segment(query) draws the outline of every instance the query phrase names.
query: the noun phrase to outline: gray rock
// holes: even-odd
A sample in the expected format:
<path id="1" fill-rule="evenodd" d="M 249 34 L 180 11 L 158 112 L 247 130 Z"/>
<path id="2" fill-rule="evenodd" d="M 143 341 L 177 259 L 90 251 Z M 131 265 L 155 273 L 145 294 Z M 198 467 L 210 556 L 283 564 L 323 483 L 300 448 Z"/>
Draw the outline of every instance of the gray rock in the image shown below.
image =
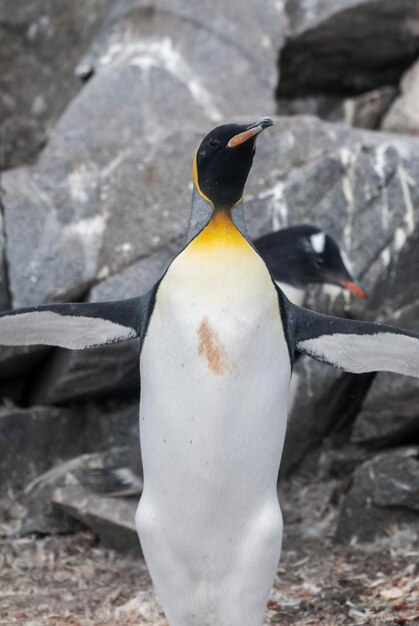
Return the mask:
<path id="1" fill-rule="evenodd" d="M 280 470 L 281 477 L 287 476 L 296 468 L 307 453 L 320 445 L 325 437 L 345 430 L 356 415 L 369 386 L 371 378 L 370 374 L 356 377 L 303 356 L 298 361 L 294 370 L 292 385 L 294 399 L 290 412 Z"/>
<path id="2" fill-rule="evenodd" d="M 375 378 L 355 422 L 352 437 L 352 441 L 366 443 L 395 443 L 409 440 L 419 430 L 418 385 L 417 379 L 379 372 Z M 414 330 L 418 330 L 419 309 L 419 288 L 417 278 L 419 270 L 419 228 L 415 227 L 412 233 L 403 244 L 404 237 L 401 232 L 402 245 L 398 253 L 391 260 L 386 271 L 376 285 L 371 294 L 364 316 L 373 320 L 397 325 Z"/>
<path id="3" fill-rule="evenodd" d="M 3 530 L 8 535 L 22 536 L 33 533 L 50 534 L 74 532 L 80 528 L 80 523 L 62 510 L 54 507 L 51 502 L 51 495 L 58 486 L 66 486 L 79 484 L 75 471 L 80 463 L 79 457 L 58 465 L 40 475 L 26 485 L 17 502 L 15 499 L 3 514 Z"/>
<path id="4" fill-rule="evenodd" d="M 125 392 L 133 392 L 139 389 L 139 343 L 135 340 L 101 348 L 79 351 L 56 350 L 46 364 L 39 377 L 34 380 L 32 384 L 31 403 L 36 404 L 61 404 L 71 401 L 88 400 L 97 397 L 108 397 L 118 391 Z"/>
<path id="5" fill-rule="evenodd" d="M 317 310 L 364 319 L 377 319 L 386 306 L 397 308 L 402 300 L 395 294 L 403 291 L 413 297 L 417 290 L 414 265 L 408 278 L 411 289 L 397 275 L 384 303 L 385 281 L 399 262 L 401 272 L 405 265 L 403 249 L 414 250 L 415 239 L 410 240 L 414 232 L 419 208 L 419 189 L 411 183 L 419 176 L 419 141 L 408 137 L 350 129 L 344 126 L 323 123 L 313 118 L 276 118 L 275 128 L 260 141 L 246 196 L 246 216 L 251 235 L 255 237 L 278 227 L 312 221 L 334 236 L 352 261 L 354 276 L 362 277 L 362 286 L 372 295 L 369 305 L 319 288 L 311 292 L 307 303 Z M 102 351 L 77 353 L 63 352 L 55 357 L 46 371 L 45 381 L 34 394 L 38 401 L 63 402 L 71 398 L 77 383 L 79 398 L 102 394 L 110 389 L 133 387 L 137 363 L 129 346 L 120 345 L 102 357 Z M 178 248 L 164 248 L 148 259 L 144 259 L 111 276 L 94 287 L 89 298 L 97 300 L 135 295 L 149 288 Z M 190 147 L 198 142 L 200 135 L 193 130 L 167 139 L 168 144 L 189 136 L 187 142 Z M 330 377 L 330 385 L 336 379 L 332 368 L 326 368 L 320 385 L 313 377 L 313 385 L 321 396 L 322 387 L 329 388 L 323 377 Z M 328 427 L 317 429 L 323 438 L 335 420 L 327 415 L 324 422 Z M 179 155 L 179 159 L 185 159 L 184 180 L 190 180 L 189 165 L 191 150 L 186 167 L 186 154 Z M 108 375 L 113 363 L 118 376 Z M 380 293 L 375 296 L 374 287 L 382 285 Z M 317 435 L 311 440 L 307 430 L 307 442 L 321 439 Z M 297 428 L 300 437 L 305 431 Z M 189 207 L 190 197 L 184 201 Z M 310 401 L 306 396 L 307 409 Z M 127 385 L 130 375 L 132 382 Z"/>
<path id="6" fill-rule="evenodd" d="M 10 300 L 5 256 L 6 250 L 5 242 L 4 223 L 3 215 L 1 209 L 2 209 L 1 200 L 1 179 L 0 181 L 0 311 L 5 310 L 10 308 Z M 1 162 L 0 164 L 0 173 L 1 171 Z"/>
<path id="7" fill-rule="evenodd" d="M 87 450 L 92 452 L 109 450 L 109 448 L 122 447 L 128 447 L 137 449 L 139 454 L 139 408 L 138 397 L 128 403 L 124 399 L 121 393 L 122 397 L 117 397 L 111 402 L 104 404 L 88 403 L 83 407 L 84 417 L 84 437 L 86 442 Z"/>
<path id="8" fill-rule="evenodd" d="M 342 509 L 340 513 L 336 534 L 337 539 L 341 541 L 349 541 L 354 535 L 361 541 L 374 539 L 376 535 L 382 534 L 393 524 L 399 524 L 412 523 L 419 529 L 419 448 L 410 448 L 381 454 L 368 461 L 356 470 L 350 490 L 344 500 Z"/>
<path id="9" fill-rule="evenodd" d="M 76 0 L 69 2 L 62 0 L 15 0 L 10 3 L 2 3 L 0 7 L 0 133 L 1 141 L 0 170 L 12 167 L 33 160 L 45 143 L 51 127 L 61 114 L 69 101 L 79 91 L 81 84 L 74 74 L 75 67 L 88 47 L 93 31 L 112 0 Z"/>
<path id="10" fill-rule="evenodd" d="M 349 129 L 342 126 L 322 123 L 314 118 L 276 119 L 277 134 L 266 135 L 260 144 L 248 188 L 251 197 L 246 207 L 250 235 L 257 236 L 271 229 L 303 222 L 313 222 L 334 236 L 352 262 L 353 275 L 362 279 L 362 285 L 371 296 L 367 302 L 341 295 L 337 289 L 310 289 L 307 301 L 308 306 L 326 313 L 379 321 L 387 321 L 417 329 L 417 312 L 413 304 L 419 296 L 417 289 L 418 260 L 415 251 L 419 249 L 415 227 L 418 220 L 419 198 L 418 189 L 413 182 L 419 174 L 417 155 L 419 141 L 388 134 Z M 348 377 L 322 365 L 309 362 L 302 381 L 310 380 L 309 387 L 304 381 L 299 390 L 301 406 L 291 413 L 281 471 L 286 473 L 299 462 L 305 453 L 320 443 L 333 429 L 340 415 L 332 408 L 338 398 L 347 420 L 354 418 L 369 384 L 369 378 Z M 350 394 L 345 391 L 347 384 L 358 400 L 354 405 Z"/>
<path id="11" fill-rule="evenodd" d="M 382 123 L 383 130 L 397 132 L 407 133 L 415 135 L 419 135 L 419 62 L 415 62 L 403 76 L 400 85 L 402 94 L 395 101 L 386 115 Z"/>
<path id="12" fill-rule="evenodd" d="M 117 3 L 94 47 L 94 75 L 66 110 L 36 167 L 7 173 L 3 180 L 11 298 L 14 307 L 51 300 L 79 298 L 95 280 L 115 272 L 152 253 L 185 233 L 190 203 L 190 173 L 192 157 L 204 131 L 223 119 L 242 114 L 254 116 L 274 112 L 273 81 L 275 49 L 272 43 L 281 36 L 280 4 L 266 0 L 262 6 L 245 12 L 240 2 L 218 12 L 213 28 L 208 29 L 204 18 L 212 9 L 212 4 L 197 11 L 187 2 L 172 10 L 158 5 L 154 9 L 143 2 Z M 229 58 L 227 81 L 218 80 L 226 71 L 225 58 Z"/>
<path id="13" fill-rule="evenodd" d="M 356 418 L 351 436 L 351 440 L 356 443 L 385 444 L 394 444 L 403 441 L 408 442 L 414 434 L 419 432 L 419 384 L 418 379 L 386 373 L 379 373 L 375 378 L 363 403 L 361 410 Z"/>
<path id="14" fill-rule="evenodd" d="M 42 358 L 47 352 L 49 350 L 39 346 L 33 347 L 16 347 L 0 346 L 0 381 L 9 380 L 18 376 L 22 379 L 22 375 L 30 371 Z"/>
<path id="15" fill-rule="evenodd" d="M 80 63 L 77 72 L 81 75 L 99 70 L 121 54 L 128 56 L 136 40 L 142 41 L 135 51 L 140 64 L 153 68 L 158 66 L 175 77 L 176 81 L 184 82 L 187 89 L 208 117 L 216 122 L 217 112 L 224 116 L 246 114 L 257 109 L 257 104 L 274 111 L 273 92 L 277 80 L 276 69 L 277 53 L 283 43 L 286 26 L 283 1 L 264 0 L 256 5 L 249 4 L 245 7 L 238 1 L 215 4 L 208 0 L 200 2 L 199 7 L 184 0 L 155 0 L 151 3 L 146 0 L 118 0 L 111 8 L 98 35 L 93 43 L 90 51 Z M 221 73 L 226 73 L 225 61 L 228 57 L 228 77 L 225 82 L 217 80 Z"/>
<path id="16" fill-rule="evenodd" d="M 63 409 L 36 407 L 28 409 L 6 408 L 0 409 L 0 473 L 1 477 L 0 486 L 0 508 L 4 507 L 11 498 L 16 497 L 31 480 L 60 461 L 70 458 L 83 451 L 84 442 L 80 438 L 83 426 L 83 415 L 79 412 Z"/>
<path id="17" fill-rule="evenodd" d="M 65 512 L 62 508 L 54 506 L 51 501 L 51 496 L 56 489 L 77 486 L 93 491 L 98 484 L 95 478 L 98 469 L 118 465 L 125 459 L 127 454 L 131 449 L 121 447 L 111 449 L 106 452 L 82 455 L 64 463 L 59 464 L 46 472 L 38 476 L 27 485 L 19 499 L 19 506 L 14 502 L 3 515 L 4 519 L 3 528 L 7 530 L 7 534 L 22 535 L 33 533 L 51 534 L 73 532 L 80 528 L 80 524 L 74 517 Z"/>
<path id="18" fill-rule="evenodd" d="M 299 0 L 287 3 L 287 11 L 290 21 L 290 32 L 280 57 L 280 80 L 277 94 L 284 97 L 320 94 L 354 95 L 387 85 L 397 85 L 401 74 L 417 57 L 419 50 L 417 31 L 418 16 L 416 0 L 402 0 L 396 3 L 391 0 L 340 0 L 333 2 L 310 0 Z M 373 41 L 380 41 L 380 45 L 373 45 Z"/>
<path id="19" fill-rule="evenodd" d="M 84 140 L 89 141 L 89 127 L 80 124 L 80 119 L 77 124 L 80 143 L 73 137 L 81 152 L 70 162 L 71 149 L 64 146 L 62 154 L 53 154 L 53 141 L 43 154 L 36 171 L 23 168 L 4 174 L 3 183 L 6 193 L 4 199 L 10 287 L 14 307 L 47 301 L 79 299 L 99 277 L 104 278 L 159 249 L 185 233 L 190 204 L 190 172 L 192 156 L 202 133 L 174 133 L 164 141 L 153 145 L 146 139 L 131 139 L 142 135 L 127 125 L 128 137 L 120 125 L 100 135 L 107 138 L 109 155 L 91 143 L 83 146 Z M 95 99 L 89 104 L 95 111 L 95 118 L 100 117 Z M 173 184 L 166 184 L 168 167 Z"/>
<path id="20" fill-rule="evenodd" d="M 303 97 L 287 98 L 283 97 L 279 99 L 278 104 L 279 112 L 283 115 L 314 115 L 326 120 L 334 122 L 341 122 L 353 127 L 368 129 L 379 129 L 387 112 L 397 96 L 397 88 L 392 86 L 384 86 L 356 96 L 348 97 L 336 95 L 312 95 Z"/>
<path id="21" fill-rule="evenodd" d="M 142 556 L 134 521 L 138 501 L 129 499 L 117 499 L 107 498 L 94 494 L 79 486 L 68 487 L 56 489 L 52 495 L 52 503 L 80 521 L 97 535 L 104 546 L 122 552 L 128 552 Z"/>
<path id="22" fill-rule="evenodd" d="M 137 342 L 133 341 L 95 349 L 80 351 L 57 350 L 47 364 L 40 377 L 33 386 L 32 402 L 45 404 L 61 403 L 75 399 L 79 400 L 108 395 L 120 390 L 124 391 L 139 392 L 139 351 Z M 104 280 L 91 290 L 89 301 L 103 301 L 133 297 L 148 291 L 163 274 L 168 265 L 180 248 L 182 244 L 174 244 L 164 248 L 147 258 L 135 263 L 121 272 Z"/>

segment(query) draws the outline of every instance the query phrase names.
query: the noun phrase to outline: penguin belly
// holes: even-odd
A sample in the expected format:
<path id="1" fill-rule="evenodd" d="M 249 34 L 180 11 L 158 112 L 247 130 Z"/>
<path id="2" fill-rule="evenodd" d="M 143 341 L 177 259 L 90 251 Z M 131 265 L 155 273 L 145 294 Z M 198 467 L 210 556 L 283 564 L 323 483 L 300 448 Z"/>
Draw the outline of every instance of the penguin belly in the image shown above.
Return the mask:
<path id="1" fill-rule="evenodd" d="M 144 472 L 144 489 L 136 516 L 136 523 L 147 564 L 170 626 L 261 626 L 268 597 L 279 558 L 282 538 L 282 519 L 277 497 L 276 484 L 285 431 L 290 362 L 275 289 L 265 265 L 244 238 L 244 245 L 230 247 L 214 246 L 210 249 L 193 242 L 173 262 L 159 286 L 140 360 L 141 377 L 140 430 Z"/>

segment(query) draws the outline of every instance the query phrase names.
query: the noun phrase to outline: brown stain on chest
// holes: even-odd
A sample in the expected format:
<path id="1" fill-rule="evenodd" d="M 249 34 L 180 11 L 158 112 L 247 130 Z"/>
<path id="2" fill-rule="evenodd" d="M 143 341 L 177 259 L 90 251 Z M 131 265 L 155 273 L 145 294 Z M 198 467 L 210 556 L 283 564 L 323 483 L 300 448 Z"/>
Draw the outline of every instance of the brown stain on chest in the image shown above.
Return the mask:
<path id="1" fill-rule="evenodd" d="M 211 326 L 207 316 L 204 316 L 198 328 L 197 332 L 199 340 L 198 345 L 198 353 L 207 359 L 209 369 L 211 370 L 214 375 L 222 375 L 227 371 L 231 369 L 233 365 L 224 347 L 221 342 L 218 334 Z"/>

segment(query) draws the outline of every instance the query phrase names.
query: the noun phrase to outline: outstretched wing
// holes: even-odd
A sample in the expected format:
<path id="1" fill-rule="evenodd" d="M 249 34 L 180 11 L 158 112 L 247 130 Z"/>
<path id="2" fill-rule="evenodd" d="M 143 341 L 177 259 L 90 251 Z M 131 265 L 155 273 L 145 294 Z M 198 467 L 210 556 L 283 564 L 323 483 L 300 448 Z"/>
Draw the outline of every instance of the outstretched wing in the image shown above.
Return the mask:
<path id="1" fill-rule="evenodd" d="M 386 325 L 351 320 L 323 315 L 298 307 L 286 301 L 288 327 L 297 350 L 314 358 L 352 373 L 361 373 L 375 371 L 386 371 L 419 377 L 419 334 L 414 332 Z"/>
<path id="2" fill-rule="evenodd" d="M 49 345 L 72 349 L 82 349 L 129 340 L 140 336 L 146 322 L 150 298 L 146 296 L 111 302 L 91 303 L 72 303 L 44 305 L 8 311 L 0 314 L 0 345 L 16 346 L 21 345 Z"/>

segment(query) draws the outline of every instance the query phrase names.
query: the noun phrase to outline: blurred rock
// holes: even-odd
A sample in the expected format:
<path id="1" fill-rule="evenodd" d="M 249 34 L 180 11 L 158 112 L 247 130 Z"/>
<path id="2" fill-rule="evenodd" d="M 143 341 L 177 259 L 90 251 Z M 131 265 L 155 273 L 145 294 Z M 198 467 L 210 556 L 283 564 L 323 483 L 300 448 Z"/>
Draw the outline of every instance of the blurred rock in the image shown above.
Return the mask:
<path id="1" fill-rule="evenodd" d="M 117 391 L 139 392 L 139 349 L 137 341 L 132 341 L 95 349 L 79 351 L 56 350 L 47 364 L 38 381 L 33 386 L 32 402 L 37 403 L 62 403 L 74 399 L 78 400 L 110 395 Z M 121 272 L 106 279 L 92 289 L 89 297 L 89 301 L 104 301 L 134 297 L 147 292 L 163 274 L 168 265 L 182 246 L 180 242 L 163 248 L 154 254 L 132 265 Z"/>
<path id="2" fill-rule="evenodd" d="M 379 129 L 383 119 L 397 95 L 397 88 L 389 86 L 385 86 L 353 97 L 345 97 L 333 95 L 312 95 L 303 97 L 289 98 L 282 97 L 278 101 L 278 108 L 280 115 L 314 115 L 326 120 L 334 122 L 341 122 L 353 127 L 368 129 Z"/>
<path id="3" fill-rule="evenodd" d="M 417 329 L 417 310 L 411 307 L 419 296 L 417 292 L 418 259 L 415 251 L 419 250 L 415 225 L 418 221 L 419 189 L 414 183 L 419 175 L 418 167 L 419 141 L 405 137 L 350 129 L 343 126 L 323 123 L 313 118 L 276 119 L 276 133 L 268 134 L 260 144 L 248 187 L 250 199 L 245 205 L 250 234 L 255 237 L 271 229 L 311 221 L 333 236 L 350 259 L 354 276 L 361 279 L 361 284 L 372 297 L 367 301 L 360 301 L 337 289 L 317 288 L 309 290 L 307 305 L 315 310 L 337 315 L 389 322 Z M 298 391 L 301 405 L 291 413 L 281 470 L 286 473 L 293 468 L 308 450 L 318 445 L 333 429 L 342 410 L 348 423 L 355 417 L 370 380 L 346 375 L 321 364 L 308 361 L 304 364 L 298 365 L 296 369 L 307 368 Z M 410 314 L 397 315 L 398 307 L 406 307 Z"/>
<path id="4" fill-rule="evenodd" d="M 341 95 L 355 95 L 385 86 L 398 84 L 401 73 L 417 58 L 419 51 L 418 29 L 419 17 L 416 0 L 401 0 L 397 2 L 390 0 L 339 0 L 333 3 L 315 0 L 297 0 L 287 3 L 286 11 L 290 22 L 290 31 L 280 56 L 280 80 L 277 93 L 280 97 L 326 94 Z"/>
<path id="5" fill-rule="evenodd" d="M 4 228 L 4 222 L 1 201 L 2 194 L 1 183 L 0 179 L 0 310 L 10 309 L 10 300 L 8 282 L 6 259 L 5 257 L 6 251 L 6 246 Z M 1 173 L 1 152 L 0 153 L 0 175 Z M 0 151 L 1 151 L 1 133 L 0 135 Z"/>
<path id="6" fill-rule="evenodd" d="M 21 377 L 32 369 L 45 355 L 48 352 L 49 348 L 37 346 L 19 347 L 0 346 L 0 380 L 9 380 L 17 376 Z"/>
<path id="7" fill-rule="evenodd" d="M 242 2 L 216 3 L 207 0 L 200 2 L 199 9 L 192 3 L 182 0 L 117 0 L 109 12 L 89 52 L 79 64 L 77 71 L 81 76 L 97 71 L 113 62 L 121 54 L 126 57 L 136 54 L 136 64 L 143 70 L 161 70 L 173 76 L 175 91 L 183 82 L 183 87 L 203 110 L 205 116 L 214 121 L 221 116 L 246 115 L 262 107 L 266 114 L 273 113 L 273 91 L 277 79 L 275 66 L 278 52 L 284 41 L 286 24 L 283 1 L 264 0 L 254 5 L 249 3 L 244 11 Z M 152 114 L 151 105 L 155 96 L 146 84 L 147 94 L 145 105 Z M 226 73 L 225 58 L 229 58 L 227 81 L 219 81 L 218 77 Z M 163 83 L 164 77 L 160 76 L 156 80 Z M 181 110 L 176 110 L 178 116 Z"/>
<path id="8" fill-rule="evenodd" d="M 23 493 L 19 499 L 19 507 L 18 514 L 14 513 L 17 509 L 13 503 L 4 514 L 3 529 L 6 525 L 8 535 L 24 535 L 33 533 L 50 534 L 74 532 L 80 528 L 80 523 L 61 509 L 55 508 L 51 503 L 51 495 L 58 486 L 66 486 L 79 484 L 76 474 L 80 461 L 80 456 L 57 466 L 38 476 L 26 486 Z"/>
<path id="9" fill-rule="evenodd" d="M 36 170 L 23 168 L 4 174 L 3 179 L 10 289 L 14 307 L 49 301 L 78 299 L 84 295 L 93 282 L 130 265 L 138 259 L 148 255 L 185 233 L 190 206 L 190 174 L 192 158 L 202 134 L 195 132 L 175 132 L 160 143 L 152 144 L 152 136 L 144 138 L 140 130 L 129 126 L 130 118 L 124 118 L 123 107 L 118 98 L 118 114 L 121 118 L 117 127 L 108 126 L 107 132 L 89 129 L 85 121 L 75 120 L 70 135 L 80 152 L 71 163 L 71 147 L 65 143 L 57 154 L 52 141 L 43 153 Z M 95 120 L 101 117 L 94 97 L 89 105 Z M 104 140 L 108 145 L 102 149 L 94 144 Z M 109 111 L 102 115 L 113 120 L 114 113 Z M 125 102 L 132 115 L 134 104 Z M 112 96 L 122 90 L 114 86 Z M 169 170 L 171 184 L 166 183 Z M 98 99 L 105 108 L 106 100 Z"/>
<path id="10" fill-rule="evenodd" d="M 341 445 L 337 446 L 332 437 L 323 443 L 320 455 L 316 469 L 319 470 L 319 475 L 322 480 L 336 479 L 340 481 L 339 487 L 345 487 L 348 477 L 351 478 L 357 466 L 369 459 L 368 458 L 370 453 L 364 446 L 359 446 L 351 444 Z M 305 466 L 308 459 L 304 459 Z"/>
<path id="11" fill-rule="evenodd" d="M 362 443 L 381 444 L 393 444 L 407 442 L 419 430 L 418 379 L 380 372 L 376 375 L 366 398 L 356 419 L 351 441 Z M 371 293 L 366 307 L 363 312 L 363 318 L 399 326 L 418 331 L 419 327 L 419 287 L 417 279 L 419 268 L 419 228 L 414 226 L 413 231 L 406 240 L 404 231 L 395 232 L 394 242 L 399 239 L 396 255 L 389 249 L 384 249 L 382 253 L 388 255 L 389 263 L 386 271 Z M 411 229 L 416 218 L 412 204 L 410 213 Z"/>
<path id="12" fill-rule="evenodd" d="M 0 136 L 1 140 L 0 171 L 33 160 L 43 146 L 53 125 L 73 96 L 79 91 L 81 84 L 74 74 L 74 69 L 88 46 L 96 26 L 112 0 L 74 0 L 70 3 L 63 0 L 15 0 L 0 5 Z"/>
<path id="13" fill-rule="evenodd" d="M 93 452 L 105 451 L 117 447 L 135 447 L 139 451 L 139 400 L 138 396 L 128 402 L 123 396 L 119 397 L 117 396 L 110 402 L 100 404 L 91 402 L 83 405 L 84 419 L 84 435 L 88 451 Z"/>
<path id="14" fill-rule="evenodd" d="M 154 8 L 144 2 L 117 2 L 108 17 L 86 65 L 93 76 L 65 111 L 36 167 L 8 172 L 3 179 L 10 289 L 13 307 L 53 300 L 67 300 L 81 297 L 93 282 L 119 270 L 148 255 L 184 234 L 190 207 L 190 174 L 192 157 L 205 131 L 224 119 L 244 114 L 252 117 L 273 112 L 274 59 L 281 40 L 281 4 L 267 0 L 250 12 L 243 11 L 240 3 L 221 8 L 210 30 L 205 22 L 205 14 L 212 13 L 213 4 L 201 8 L 198 17 L 188 3 L 167 10 L 158 4 Z M 220 80 L 227 68 L 228 80 Z"/>
<path id="15" fill-rule="evenodd" d="M 353 299 L 325 289 L 311 291 L 308 304 L 317 310 L 353 317 L 375 319 L 384 310 L 373 290 L 378 283 L 383 295 L 390 268 L 404 262 L 400 256 L 405 246 L 414 248 L 415 238 L 408 244 L 414 232 L 419 206 L 419 188 L 411 183 L 419 177 L 419 141 L 408 137 L 350 129 L 344 126 L 323 123 L 313 118 L 276 118 L 276 127 L 259 142 L 257 154 L 247 189 L 246 213 L 250 234 L 255 237 L 279 227 L 311 221 L 325 230 L 336 239 L 352 262 L 353 276 L 362 278 L 362 286 L 373 295 L 370 304 Z M 36 385 L 34 396 L 38 402 L 66 402 L 76 395 L 80 399 L 110 393 L 118 389 L 133 390 L 136 385 L 137 357 L 129 343 L 114 347 L 77 353 L 64 351 L 56 353 L 45 369 L 45 382 Z M 146 291 L 161 274 L 180 244 L 173 244 L 111 276 L 97 285 L 89 295 L 92 300 L 103 300 L 131 296 Z M 190 190 L 186 190 L 186 182 L 190 180 L 190 157 L 202 134 L 192 131 L 168 137 L 166 145 L 175 144 L 176 159 L 183 162 L 185 190 L 184 207 L 185 223 L 190 201 Z M 402 282 L 398 277 L 396 288 L 413 298 L 417 290 L 416 272 L 412 270 Z M 323 376 L 331 380 L 317 385 L 315 376 L 311 387 L 318 389 L 320 406 L 323 402 L 321 394 L 335 380 L 336 372 L 323 366 L 314 366 L 325 370 Z M 312 440 L 318 442 L 330 429 L 317 424 L 318 434 Z M 156 157 L 156 161 L 166 172 L 173 161 Z M 332 425 L 335 421 L 326 410 L 322 424 Z M 389 306 L 399 305 L 389 290 Z M 180 197 L 171 193 L 171 207 Z M 289 441 L 290 450 L 302 449 Z M 310 399 L 306 396 L 304 400 L 309 411 Z M 180 150 L 184 140 L 190 148 Z M 166 186 L 159 177 L 158 188 Z M 301 437 L 301 429 L 297 427 L 296 432 Z"/>
<path id="16" fill-rule="evenodd" d="M 104 546 L 122 552 L 129 552 L 142 556 L 134 521 L 138 500 L 105 498 L 90 492 L 79 486 L 57 488 L 52 495 L 52 503 L 80 521 L 97 535 Z"/>
<path id="17" fill-rule="evenodd" d="M 101 468 L 118 466 L 126 457 L 128 450 L 120 447 L 100 453 L 86 454 L 57 465 L 46 472 L 41 474 L 25 486 L 24 492 L 19 499 L 20 507 L 16 515 L 16 508 L 13 504 L 5 513 L 5 524 L 9 529 L 8 534 L 24 535 L 36 532 L 36 533 L 49 534 L 73 532 L 80 527 L 80 523 L 71 515 L 65 512 L 62 508 L 53 506 L 51 499 L 53 492 L 58 488 L 64 488 L 75 486 L 81 486 L 93 492 L 96 486 L 95 477 L 95 472 Z"/>
<path id="18" fill-rule="evenodd" d="M 419 60 L 403 75 L 400 85 L 402 94 L 395 101 L 386 115 L 382 123 L 383 130 L 396 132 L 407 133 L 414 135 L 419 135 Z"/>
<path id="19" fill-rule="evenodd" d="M 295 394 L 290 413 L 280 470 L 281 477 L 287 476 L 299 463 L 307 452 L 320 445 L 325 436 L 335 431 L 344 429 L 354 418 L 370 384 L 371 376 L 367 375 L 356 377 L 304 356 L 297 361 L 293 376 L 292 386 Z"/>
<path id="20" fill-rule="evenodd" d="M 72 401 L 88 400 L 97 397 L 107 397 L 113 395 L 117 391 L 123 391 L 133 392 L 139 389 L 139 343 L 135 340 L 100 348 L 95 348 L 81 351 L 77 350 L 56 350 L 46 364 L 44 369 L 32 385 L 31 403 L 36 404 L 61 404 Z"/>
<path id="21" fill-rule="evenodd" d="M 5 407 L 0 410 L 0 474 L 3 478 L 0 482 L 0 508 L 4 507 L 8 500 L 19 494 L 29 482 L 41 473 L 46 471 L 58 462 L 72 457 L 82 452 L 85 444 L 81 438 L 81 434 L 83 427 L 83 417 L 81 413 L 72 410 L 41 407 L 35 407 L 28 409 L 11 408 Z"/>
<path id="22" fill-rule="evenodd" d="M 341 541 L 348 541 L 354 536 L 361 541 L 374 539 L 376 535 L 385 533 L 392 524 L 412 523 L 419 528 L 419 448 L 410 448 L 381 454 L 368 461 L 356 470 L 350 490 L 344 500 L 338 523 L 336 534 L 337 539 Z"/>
<path id="23" fill-rule="evenodd" d="M 419 407 L 418 403 L 419 391 L 419 383 L 418 379 L 386 373 L 379 373 L 375 378 L 358 414 L 355 421 L 351 439 L 354 443 L 361 443 L 394 445 L 404 442 L 408 443 L 414 434 L 419 432 Z"/>

